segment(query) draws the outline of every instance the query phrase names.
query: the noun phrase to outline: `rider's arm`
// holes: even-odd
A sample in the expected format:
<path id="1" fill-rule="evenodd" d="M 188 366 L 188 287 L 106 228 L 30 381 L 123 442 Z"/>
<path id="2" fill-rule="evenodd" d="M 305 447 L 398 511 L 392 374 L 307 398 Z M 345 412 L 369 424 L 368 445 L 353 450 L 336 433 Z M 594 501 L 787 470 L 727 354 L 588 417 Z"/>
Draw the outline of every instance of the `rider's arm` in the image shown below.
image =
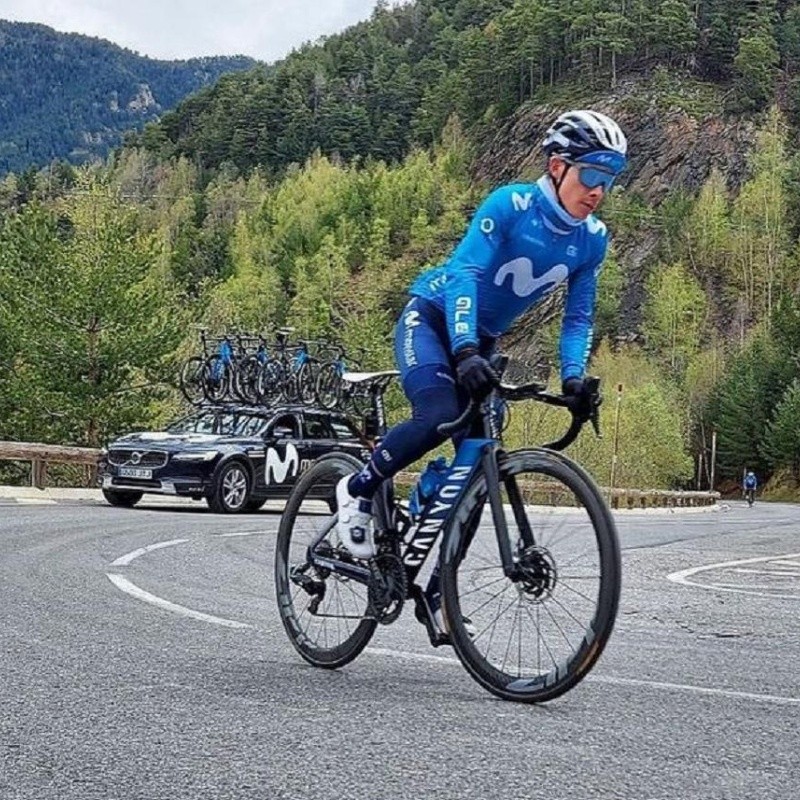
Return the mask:
<path id="1" fill-rule="evenodd" d="M 509 228 L 513 211 L 512 187 L 504 186 L 492 192 L 475 212 L 467 232 L 453 253 L 447 264 L 447 280 L 444 288 L 446 321 L 453 354 L 465 347 L 477 347 L 479 342 L 478 326 L 477 291 L 478 277 L 481 271 L 491 264 Z"/>
<path id="2" fill-rule="evenodd" d="M 591 346 L 593 335 L 594 312 L 597 282 L 607 248 L 604 237 L 598 254 L 588 263 L 569 277 L 560 341 L 561 381 L 574 377 L 583 377 Z"/>

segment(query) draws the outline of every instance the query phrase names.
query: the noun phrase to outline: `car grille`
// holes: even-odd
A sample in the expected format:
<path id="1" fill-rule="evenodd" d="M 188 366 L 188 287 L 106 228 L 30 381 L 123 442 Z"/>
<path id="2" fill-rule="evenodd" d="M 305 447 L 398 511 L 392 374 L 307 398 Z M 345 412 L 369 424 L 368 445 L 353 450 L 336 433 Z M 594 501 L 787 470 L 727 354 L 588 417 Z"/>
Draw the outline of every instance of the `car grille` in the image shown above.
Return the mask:
<path id="1" fill-rule="evenodd" d="M 130 449 L 115 449 L 109 450 L 108 459 L 112 465 L 119 466 L 158 467 L 164 466 L 167 462 L 169 456 L 166 452 L 154 450 Z"/>

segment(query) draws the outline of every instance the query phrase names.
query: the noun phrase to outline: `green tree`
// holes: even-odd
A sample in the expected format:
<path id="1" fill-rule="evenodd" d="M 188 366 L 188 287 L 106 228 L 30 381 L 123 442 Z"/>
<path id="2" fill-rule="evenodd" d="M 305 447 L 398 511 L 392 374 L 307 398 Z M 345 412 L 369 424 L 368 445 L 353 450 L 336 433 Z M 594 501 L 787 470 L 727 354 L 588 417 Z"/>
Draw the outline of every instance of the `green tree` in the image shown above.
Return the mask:
<path id="1" fill-rule="evenodd" d="M 647 282 L 647 303 L 645 307 L 645 319 L 644 330 L 650 350 L 665 360 L 674 376 L 679 376 L 684 372 L 689 360 L 698 351 L 706 313 L 706 299 L 701 287 L 681 263 L 677 263 L 670 266 L 657 268 Z"/>
<path id="2" fill-rule="evenodd" d="M 742 36 L 739 40 L 737 53 L 734 59 L 735 76 L 733 106 L 735 110 L 757 110 L 763 108 L 769 101 L 773 94 L 778 65 L 780 59 L 776 41 L 770 30 L 757 30 L 751 34 Z"/>
<path id="3" fill-rule="evenodd" d="M 795 479 L 800 478 L 800 415 L 800 378 L 795 378 L 784 393 L 775 409 L 772 420 L 768 424 L 761 448 L 761 455 L 773 471 L 780 468 L 789 469 Z"/>
<path id="4" fill-rule="evenodd" d="M 17 216 L 6 220 L 0 235 L 0 271 L 3 287 L 0 297 L 0 329 L 11 332 L 17 349 L 10 374 L 4 377 L 4 393 L 13 399 L 14 411 L 2 421 L 4 437 L 98 446 L 106 435 L 145 422 L 172 390 L 167 383 L 174 367 L 169 358 L 179 342 L 185 324 L 178 293 L 170 280 L 153 267 L 155 254 L 152 238 L 139 233 L 137 212 L 99 183 L 85 177 L 79 184 L 81 191 L 49 210 L 32 203 Z"/>
<path id="5" fill-rule="evenodd" d="M 745 464 L 754 465 L 760 474 L 767 474 L 769 465 L 763 455 L 765 437 L 775 403 L 796 375 L 796 368 L 779 344 L 763 330 L 758 330 L 744 348 L 731 360 L 729 368 L 717 387 L 709 406 L 708 424 L 718 429 L 718 456 L 720 477 L 737 478 Z"/>

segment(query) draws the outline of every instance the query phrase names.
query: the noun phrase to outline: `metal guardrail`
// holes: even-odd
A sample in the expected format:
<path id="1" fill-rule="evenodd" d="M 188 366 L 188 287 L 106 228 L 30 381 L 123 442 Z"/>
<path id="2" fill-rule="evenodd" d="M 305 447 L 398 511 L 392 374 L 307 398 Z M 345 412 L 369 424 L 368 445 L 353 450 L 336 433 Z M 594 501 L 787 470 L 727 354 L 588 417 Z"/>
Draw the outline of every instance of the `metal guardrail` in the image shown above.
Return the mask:
<path id="1" fill-rule="evenodd" d="M 31 485 L 40 489 L 46 487 L 48 462 L 59 463 L 81 464 L 96 467 L 101 450 L 96 448 L 73 447 L 36 443 L 0 441 L 0 460 L 19 460 L 32 462 Z M 633 509 L 714 506 L 720 498 L 720 492 L 649 490 L 618 488 L 610 489 L 600 488 L 613 509 Z M 559 501 L 558 490 L 551 485 L 542 484 L 530 486 L 535 491 L 540 491 L 549 504 L 557 505 Z M 399 484 L 411 488 L 418 478 L 418 473 L 402 472 L 397 477 Z"/>
<path id="2" fill-rule="evenodd" d="M 600 487 L 601 491 L 613 509 L 676 508 L 714 506 L 720 498 L 720 492 L 653 490 L 646 490 L 622 488 L 611 489 Z M 573 504 L 568 499 L 568 492 L 554 484 L 536 483 L 527 482 L 526 488 L 534 492 L 537 498 L 548 505 Z M 419 473 L 401 472 L 396 478 L 401 485 L 410 489 L 416 483 Z"/>
<path id="3" fill-rule="evenodd" d="M 72 447 L 48 444 L 23 442 L 0 441 L 0 460 L 31 461 L 31 485 L 41 489 L 45 488 L 47 481 L 47 463 L 62 463 L 84 465 L 96 467 L 101 450 L 96 448 Z"/>

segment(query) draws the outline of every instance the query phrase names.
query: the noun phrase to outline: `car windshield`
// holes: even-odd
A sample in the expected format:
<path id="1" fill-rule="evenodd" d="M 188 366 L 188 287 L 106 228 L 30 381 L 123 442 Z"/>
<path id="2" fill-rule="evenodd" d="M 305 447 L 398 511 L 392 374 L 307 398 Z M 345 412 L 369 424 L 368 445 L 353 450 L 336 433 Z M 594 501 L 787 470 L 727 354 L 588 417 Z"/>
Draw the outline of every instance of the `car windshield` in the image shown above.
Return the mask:
<path id="1" fill-rule="evenodd" d="M 242 414 L 236 416 L 232 421 L 230 435 L 251 437 L 260 435 L 265 429 L 268 421 L 266 418 L 249 414 Z"/>
<path id="2" fill-rule="evenodd" d="M 206 410 L 196 412 L 172 423 L 166 428 L 167 432 L 175 434 L 200 433 L 205 434 L 216 434 L 228 436 L 259 436 L 264 430 L 268 422 L 268 418 L 247 413 L 227 412 Z"/>
<path id="3" fill-rule="evenodd" d="M 211 434 L 215 432 L 215 422 L 216 416 L 213 412 L 207 411 L 200 411 L 178 420 L 167 426 L 166 431 L 170 433 L 180 434 L 185 433 L 204 433 Z"/>

